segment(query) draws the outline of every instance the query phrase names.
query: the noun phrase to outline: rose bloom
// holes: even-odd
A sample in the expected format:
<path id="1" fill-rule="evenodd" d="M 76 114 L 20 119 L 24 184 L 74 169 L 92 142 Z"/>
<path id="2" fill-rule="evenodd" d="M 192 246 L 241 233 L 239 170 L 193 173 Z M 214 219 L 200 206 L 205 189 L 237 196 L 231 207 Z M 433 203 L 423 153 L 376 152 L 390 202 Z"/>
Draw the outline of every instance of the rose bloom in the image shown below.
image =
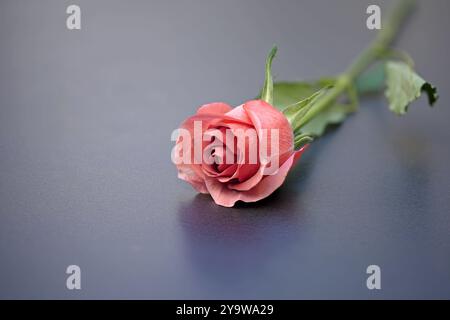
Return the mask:
<path id="1" fill-rule="evenodd" d="M 227 207 L 232 207 L 237 201 L 254 202 L 262 199 L 268 196 L 281 186 L 294 163 L 304 151 L 306 146 L 295 152 L 294 147 L 294 138 L 292 129 L 286 117 L 279 111 L 269 104 L 261 100 L 252 100 L 234 108 L 224 103 L 213 103 L 204 105 L 198 109 L 197 113 L 183 122 L 180 129 L 185 133 L 179 135 L 171 157 L 178 169 L 178 177 L 188 182 L 199 192 L 211 195 L 216 204 Z M 242 132 L 248 133 L 243 137 Z"/>

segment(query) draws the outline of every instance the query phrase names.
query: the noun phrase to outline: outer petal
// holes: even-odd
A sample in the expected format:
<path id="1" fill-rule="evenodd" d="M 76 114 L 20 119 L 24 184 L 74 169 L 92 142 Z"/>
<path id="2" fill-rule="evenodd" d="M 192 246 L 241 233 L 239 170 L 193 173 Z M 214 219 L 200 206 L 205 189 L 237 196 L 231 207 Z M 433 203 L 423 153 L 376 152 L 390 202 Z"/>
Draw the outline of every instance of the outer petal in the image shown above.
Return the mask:
<path id="1" fill-rule="evenodd" d="M 292 129 L 286 117 L 279 111 L 262 100 L 253 100 L 244 104 L 243 108 L 247 113 L 258 133 L 263 129 L 269 130 L 274 129 L 279 129 L 279 150 L 278 154 L 272 154 L 270 143 L 268 143 L 269 151 L 267 152 L 273 156 L 271 157 L 278 157 L 279 164 L 283 164 L 293 153 L 293 144 L 294 142 Z M 240 183 L 230 186 L 230 188 L 240 191 L 246 191 L 255 187 L 263 178 L 266 170 L 266 166 L 262 165 L 253 173 L 255 174 Z M 264 138 L 260 135 L 260 141 Z M 269 139 L 269 133 L 266 138 Z"/>
<path id="2" fill-rule="evenodd" d="M 183 165 L 177 165 L 178 171 L 178 178 L 179 178 L 191 184 L 198 192 L 207 194 L 208 192 L 204 180 L 204 178 L 199 176 L 193 169 L 190 165 L 185 165 L 181 164 Z"/>
<path id="3" fill-rule="evenodd" d="M 275 175 L 270 175 L 266 176 L 262 179 L 260 183 L 250 190 L 243 193 L 243 197 L 242 200 L 246 202 L 254 202 L 265 198 L 271 194 L 282 185 L 289 171 L 302 154 L 305 149 L 306 148 L 302 148 L 291 155 L 285 163 L 283 164 Z"/>
<path id="4" fill-rule="evenodd" d="M 228 117 L 236 119 L 250 124 L 252 123 L 251 120 L 247 114 L 243 107 L 243 105 L 239 105 L 241 106 L 238 106 L 233 109 L 226 114 Z"/>
<path id="5" fill-rule="evenodd" d="M 247 191 L 242 192 L 230 189 L 225 185 L 211 178 L 205 177 L 205 184 L 207 189 L 213 198 L 216 204 L 231 208 L 239 200 L 246 202 L 255 202 L 267 197 L 280 187 L 284 181 L 295 160 L 301 155 L 306 148 L 302 148 L 290 156 L 280 167 L 277 173 L 273 175 L 266 176 L 253 188 Z"/>
<path id="6" fill-rule="evenodd" d="M 176 165 L 178 170 L 178 177 L 183 180 L 189 183 L 199 192 L 204 193 L 208 193 L 204 180 L 204 174 L 201 168 L 201 164 L 196 164 L 194 161 L 194 121 L 201 121 L 202 125 L 202 130 L 213 120 L 217 119 L 218 115 L 206 114 L 201 113 L 188 118 L 182 123 L 180 127 L 184 129 L 189 131 L 191 140 L 190 143 L 190 156 L 189 162 L 185 163 L 184 162 Z M 179 138 L 176 145 L 182 143 Z M 182 152 L 188 152 L 181 148 Z"/>
<path id="7" fill-rule="evenodd" d="M 261 100 L 253 100 L 244 104 L 243 108 L 247 113 L 253 124 L 257 130 L 264 129 L 268 130 L 273 129 L 279 129 L 279 152 L 280 156 L 287 155 L 286 159 L 293 152 L 294 142 L 293 131 L 286 117 L 278 110 L 269 104 Z M 279 160 L 281 164 L 283 161 Z"/>
<path id="8" fill-rule="evenodd" d="M 220 102 L 216 102 L 214 103 L 206 104 L 202 106 L 197 110 L 197 114 L 224 114 L 232 110 L 232 107 L 227 104 Z"/>

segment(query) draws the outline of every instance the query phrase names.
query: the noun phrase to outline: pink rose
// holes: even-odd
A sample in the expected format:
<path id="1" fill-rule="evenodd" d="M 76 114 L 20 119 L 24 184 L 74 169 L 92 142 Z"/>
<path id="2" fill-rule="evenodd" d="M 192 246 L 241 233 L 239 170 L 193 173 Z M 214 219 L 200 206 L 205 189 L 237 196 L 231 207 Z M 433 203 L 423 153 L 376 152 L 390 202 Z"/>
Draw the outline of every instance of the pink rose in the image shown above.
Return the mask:
<path id="1" fill-rule="evenodd" d="M 237 201 L 254 202 L 262 199 L 268 196 L 281 186 L 294 163 L 304 151 L 306 146 L 297 151 L 294 150 L 294 138 L 292 129 L 286 117 L 281 112 L 262 100 L 253 100 L 235 108 L 223 103 L 213 103 L 202 106 L 198 109 L 197 114 L 184 121 L 181 127 L 173 153 L 172 158 L 178 169 L 178 177 L 190 183 L 198 192 L 209 193 L 217 204 L 231 208 Z"/>

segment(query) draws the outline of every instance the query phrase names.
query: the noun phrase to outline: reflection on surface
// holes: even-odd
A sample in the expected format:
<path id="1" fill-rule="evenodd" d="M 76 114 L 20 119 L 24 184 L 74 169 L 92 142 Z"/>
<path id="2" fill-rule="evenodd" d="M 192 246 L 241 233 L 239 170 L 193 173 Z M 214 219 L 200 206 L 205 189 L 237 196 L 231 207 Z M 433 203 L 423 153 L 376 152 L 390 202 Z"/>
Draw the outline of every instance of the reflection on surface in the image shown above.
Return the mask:
<path id="1" fill-rule="evenodd" d="M 384 172 L 384 179 L 388 188 L 383 186 L 379 195 L 381 201 L 383 201 L 386 205 L 384 212 L 390 213 L 397 216 L 404 223 L 393 224 L 397 229 L 392 232 L 401 232 L 407 224 L 410 231 L 411 229 L 411 236 L 416 239 L 421 237 L 426 225 L 434 218 L 431 197 L 430 177 L 432 170 L 428 155 L 431 153 L 430 147 L 425 137 L 419 132 L 406 128 L 395 129 L 396 134 L 390 138 L 390 149 L 393 160 Z M 402 181 L 402 185 L 398 185 L 398 181 Z M 400 207 L 404 209 L 400 211 L 396 209 Z"/>
<path id="2" fill-rule="evenodd" d="M 312 169 L 312 159 L 317 150 L 310 152 L 299 161 L 298 167 L 291 172 L 286 182 L 282 187 L 269 197 L 256 203 L 238 203 L 234 208 L 227 208 L 216 205 L 209 195 L 198 194 L 190 201 L 180 204 L 178 216 L 183 232 L 187 258 L 192 267 L 194 275 L 203 285 L 209 287 L 220 286 L 222 290 L 236 290 L 238 286 L 245 285 L 246 279 L 263 278 L 265 268 L 275 261 L 277 256 L 289 254 L 289 250 L 294 250 L 293 244 L 299 241 L 302 235 L 303 204 L 302 197 L 302 189 L 307 186 L 309 173 Z"/>
<path id="3" fill-rule="evenodd" d="M 287 208 L 282 208 L 261 214 L 256 207 L 236 208 L 229 209 L 215 205 L 208 195 L 197 195 L 191 202 L 180 206 L 179 217 L 185 236 L 186 252 L 195 272 L 207 278 L 214 279 L 220 282 L 241 281 L 250 273 L 256 273 L 275 255 L 288 248 L 292 242 L 300 236 L 300 229 L 299 222 L 302 214 L 291 211 Z M 278 192 L 271 199 L 257 205 L 273 206 L 281 200 L 282 194 Z"/>

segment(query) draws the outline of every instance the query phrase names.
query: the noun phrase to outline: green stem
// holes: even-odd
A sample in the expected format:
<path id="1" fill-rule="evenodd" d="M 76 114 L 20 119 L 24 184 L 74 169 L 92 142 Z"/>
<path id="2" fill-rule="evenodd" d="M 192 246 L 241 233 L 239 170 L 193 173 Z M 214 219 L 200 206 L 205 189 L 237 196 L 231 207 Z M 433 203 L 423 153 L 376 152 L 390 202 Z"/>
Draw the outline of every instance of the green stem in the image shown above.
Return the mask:
<path id="1" fill-rule="evenodd" d="M 295 130 L 303 126 L 332 104 L 345 92 L 352 86 L 357 77 L 386 52 L 396 36 L 401 25 L 412 10 L 415 0 L 400 0 L 398 4 L 394 9 L 391 15 L 386 22 L 382 25 L 382 29 L 374 40 L 337 79 L 334 87 L 317 102 L 300 121 L 297 128 L 292 128 Z"/>

